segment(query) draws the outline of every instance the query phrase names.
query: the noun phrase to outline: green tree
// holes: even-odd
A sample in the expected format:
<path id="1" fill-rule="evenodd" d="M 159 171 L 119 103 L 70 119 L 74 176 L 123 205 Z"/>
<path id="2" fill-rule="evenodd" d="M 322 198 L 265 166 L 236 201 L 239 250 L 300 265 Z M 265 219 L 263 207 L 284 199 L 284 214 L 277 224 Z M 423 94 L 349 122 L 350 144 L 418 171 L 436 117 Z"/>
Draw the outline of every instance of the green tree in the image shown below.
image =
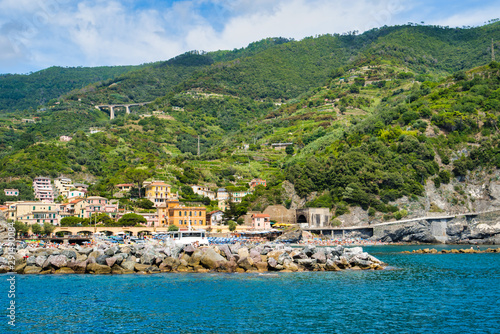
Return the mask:
<path id="1" fill-rule="evenodd" d="M 179 227 L 173 224 L 172 224 L 168 226 L 168 231 L 178 231 L 179 229 Z"/>
<path id="2" fill-rule="evenodd" d="M 287 155 L 292 155 L 294 154 L 294 150 L 293 145 L 290 145 L 286 147 L 285 151 Z"/>
<path id="3" fill-rule="evenodd" d="M 137 184 L 139 191 L 139 199 L 141 196 L 141 188 L 144 181 L 151 176 L 151 172 L 147 170 L 136 168 L 127 169 L 125 172 L 125 176 L 129 181 Z"/>
<path id="4" fill-rule="evenodd" d="M 55 226 L 53 224 L 46 222 L 43 225 L 43 231 L 42 233 L 48 236 L 52 234 L 54 232 L 55 228 Z"/>
<path id="5" fill-rule="evenodd" d="M 121 226 L 134 226 L 137 224 L 144 224 L 148 221 L 143 216 L 133 213 L 129 213 L 127 214 L 126 214 L 118 220 L 118 224 Z"/>
<path id="6" fill-rule="evenodd" d="M 16 236 L 19 235 L 24 235 L 29 232 L 29 227 L 24 223 L 19 221 L 15 221 L 14 223 L 14 227 L 16 231 Z"/>
<path id="7" fill-rule="evenodd" d="M 41 234 L 42 230 L 42 228 L 40 224 L 36 223 L 32 225 L 31 226 L 31 230 L 33 234 Z"/>
<path id="8" fill-rule="evenodd" d="M 137 205 L 140 209 L 141 208 L 149 210 L 154 208 L 154 203 L 148 199 L 144 198 L 137 201 Z"/>
<path id="9" fill-rule="evenodd" d="M 237 226 L 237 223 L 235 221 L 231 220 L 230 221 L 229 219 L 228 224 L 229 231 L 235 231 Z"/>

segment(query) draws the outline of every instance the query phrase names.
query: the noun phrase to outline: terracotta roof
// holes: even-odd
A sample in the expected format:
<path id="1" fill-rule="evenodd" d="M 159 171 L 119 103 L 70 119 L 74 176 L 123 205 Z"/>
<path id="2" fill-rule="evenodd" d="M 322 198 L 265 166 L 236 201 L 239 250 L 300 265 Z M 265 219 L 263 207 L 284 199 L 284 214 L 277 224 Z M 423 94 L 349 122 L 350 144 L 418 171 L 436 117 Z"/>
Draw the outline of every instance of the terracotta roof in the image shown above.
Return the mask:
<path id="1" fill-rule="evenodd" d="M 129 183 L 125 184 L 118 184 L 115 186 L 120 187 L 133 186 L 133 184 L 127 184 Z"/>
<path id="2" fill-rule="evenodd" d="M 266 218 L 271 216 L 267 214 L 266 214 L 253 214 L 252 217 L 259 218 Z"/>

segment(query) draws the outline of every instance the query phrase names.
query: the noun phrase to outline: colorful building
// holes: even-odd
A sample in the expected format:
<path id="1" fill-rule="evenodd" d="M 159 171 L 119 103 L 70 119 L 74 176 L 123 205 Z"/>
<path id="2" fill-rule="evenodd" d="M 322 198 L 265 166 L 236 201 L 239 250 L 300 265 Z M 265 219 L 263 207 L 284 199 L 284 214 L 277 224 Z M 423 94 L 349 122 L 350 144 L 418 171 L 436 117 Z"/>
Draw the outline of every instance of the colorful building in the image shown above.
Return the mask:
<path id="1" fill-rule="evenodd" d="M 165 203 L 167 200 L 176 198 L 176 195 L 171 193 L 171 186 L 162 181 L 153 181 L 153 182 L 145 184 L 146 194 L 146 198 L 152 202 L 153 202 L 155 207 L 158 207 Z"/>
<path id="2" fill-rule="evenodd" d="M 51 183 L 51 179 L 47 177 L 38 177 L 33 180 L 33 186 L 35 198 L 40 200 L 43 201 L 53 202 L 54 200 L 54 196 L 53 189 Z"/>
<path id="3" fill-rule="evenodd" d="M 168 200 L 161 206 L 157 208 L 158 216 L 159 226 L 175 225 L 182 229 L 188 229 L 190 225 L 192 228 L 201 227 L 205 227 L 211 225 L 206 220 L 206 207 L 185 207 L 181 206 L 178 200 Z"/>
<path id="4" fill-rule="evenodd" d="M 266 214 L 253 214 L 252 217 L 252 229 L 257 230 L 267 230 L 271 229 L 270 220 L 270 215 Z"/>
<path id="5" fill-rule="evenodd" d="M 17 189 L 4 189 L 4 192 L 6 196 L 16 196 L 16 198 L 19 194 L 19 190 Z"/>
<path id="6" fill-rule="evenodd" d="M 264 185 L 262 186 L 266 187 L 266 180 L 264 179 L 257 178 L 250 181 L 249 185 L 251 188 L 255 188 L 258 185 Z"/>

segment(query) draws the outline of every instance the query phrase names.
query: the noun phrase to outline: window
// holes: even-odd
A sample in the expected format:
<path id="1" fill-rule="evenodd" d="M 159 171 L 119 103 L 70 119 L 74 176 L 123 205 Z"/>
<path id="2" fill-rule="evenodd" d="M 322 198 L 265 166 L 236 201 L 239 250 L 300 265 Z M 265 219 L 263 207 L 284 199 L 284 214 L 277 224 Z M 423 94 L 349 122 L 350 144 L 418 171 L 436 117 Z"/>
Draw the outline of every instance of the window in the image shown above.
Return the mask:
<path id="1" fill-rule="evenodd" d="M 184 215 L 187 216 L 187 211 L 185 211 Z"/>
<path id="2" fill-rule="evenodd" d="M 179 224 L 182 225 L 183 223 L 183 221 L 181 220 L 179 220 Z"/>
<path id="3" fill-rule="evenodd" d="M 197 212 L 195 210 L 194 215 L 195 216 L 197 216 Z"/>
<path id="4" fill-rule="evenodd" d="M 202 212 L 200 210 L 199 215 L 200 216 L 202 216 Z"/>
<path id="5" fill-rule="evenodd" d="M 199 224 L 202 225 L 203 225 L 202 222 L 202 220 L 199 220 Z"/>
<path id="6" fill-rule="evenodd" d="M 189 215 L 191 218 L 192 214 L 192 211 L 189 211 Z"/>

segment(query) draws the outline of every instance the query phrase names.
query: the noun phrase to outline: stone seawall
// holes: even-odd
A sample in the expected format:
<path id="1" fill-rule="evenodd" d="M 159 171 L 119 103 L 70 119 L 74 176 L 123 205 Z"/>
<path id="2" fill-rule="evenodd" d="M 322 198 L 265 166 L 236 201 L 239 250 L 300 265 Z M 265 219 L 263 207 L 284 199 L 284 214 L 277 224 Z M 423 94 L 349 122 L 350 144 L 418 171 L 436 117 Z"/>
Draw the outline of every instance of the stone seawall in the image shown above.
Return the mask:
<path id="1" fill-rule="evenodd" d="M 321 248 L 313 246 L 308 246 L 301 248 L 293 248 L 280 244 L 266 244 L 249 247 L 237 244 L 233 245 L 205 246 L 196 248 L 191 245 L 180 247 L 164 247 L 160 245 L 147 244 L 115 245 L 102 244 L 92 247 L 73 246 L 64 248 L 18 248 L 15 253 L 16 266 L 14 272 L 21 274 L 85 274 L 127 274 L 138 273 L 145 274 L 169 272 L 195 272 L 199 273 L 214 272 L 265 272 L 272 271 L 276 272 L 319 271 L 336 271 L 345 269 L 364 270 L 377 270 L 385 268 L 385 264 L 374 257 L 363 251 L 361 247 L 345 248 L 341 246 Z M 0 273 L 10 272 L 7 261 L 3 256 L 5 249 L 0 249 Z"/>

